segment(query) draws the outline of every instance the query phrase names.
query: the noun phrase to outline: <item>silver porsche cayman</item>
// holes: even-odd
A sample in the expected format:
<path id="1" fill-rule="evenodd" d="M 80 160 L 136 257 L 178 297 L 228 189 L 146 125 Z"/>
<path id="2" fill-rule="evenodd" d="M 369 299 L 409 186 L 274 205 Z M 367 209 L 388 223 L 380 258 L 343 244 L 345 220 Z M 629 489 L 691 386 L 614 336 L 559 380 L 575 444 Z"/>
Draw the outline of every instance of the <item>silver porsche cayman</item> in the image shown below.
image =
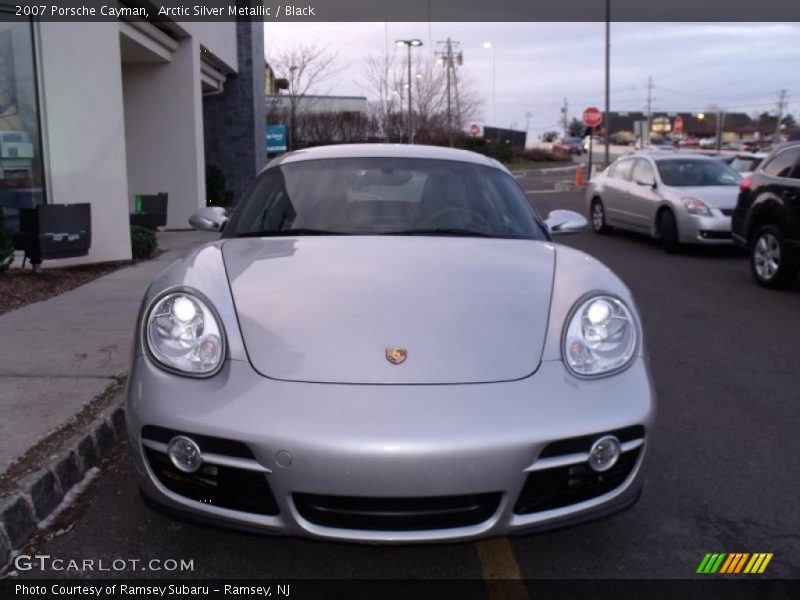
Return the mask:
<path id="1" fill-rule="evenodd" d="M 143 496 L 156 506 L 195 519 L 258 531 L 368 542 L 440 541 L 533 531 L 599 517 L 634 504 L 641 492 L 640 470 L 654 416 L 654 401 L 639 318 L 629 290 L 610 270 L 590 256 L 553 242 L 551 238 L 584 227 L 583 216 L 555 210 L 543 221 L 508 171 L 500 163 L 468 151 L 420 146 L 352 145 L 299 150 L 269 162 L 230 217 L 220 208 L 201 209 L 190 221 L 196 228 L 221 232 L 220 239 L 196 248 L 167 267 L 147 289 L 140 314 L 126 407 L 131 450 Z"/>

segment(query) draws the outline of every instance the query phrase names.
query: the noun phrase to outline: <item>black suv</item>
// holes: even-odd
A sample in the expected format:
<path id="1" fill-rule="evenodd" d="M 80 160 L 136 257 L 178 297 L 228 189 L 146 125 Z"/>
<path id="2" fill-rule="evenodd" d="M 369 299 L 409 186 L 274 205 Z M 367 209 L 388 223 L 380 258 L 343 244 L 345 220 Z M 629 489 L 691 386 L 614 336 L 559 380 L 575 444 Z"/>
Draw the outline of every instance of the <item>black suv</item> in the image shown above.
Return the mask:
<path id="1" fill-rule="evenodd" d="M 734 241 L 749 251 L 752 273 L 759 284 L 772 288 L 785 287 L 793 283 L 800 268 L 800 141 L 783 144 L 775 148 L 758 169 L 741 183 L 737 206 L 732 217 L 732 230 Z"/>

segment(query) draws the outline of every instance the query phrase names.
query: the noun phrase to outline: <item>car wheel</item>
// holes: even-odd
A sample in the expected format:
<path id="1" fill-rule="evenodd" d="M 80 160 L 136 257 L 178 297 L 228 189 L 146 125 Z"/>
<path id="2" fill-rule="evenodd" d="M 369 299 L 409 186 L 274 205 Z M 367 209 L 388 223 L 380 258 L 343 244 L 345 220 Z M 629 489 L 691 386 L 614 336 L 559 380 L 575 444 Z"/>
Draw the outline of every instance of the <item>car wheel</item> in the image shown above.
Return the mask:
<path id="1" fill-rule="evenodd" d="M 661 242 L 663 250 L 668 253 L 677 253 L 680 249 L 679 237 L 677 223 L 674 215 L 671 210 L 662 210 L 659 219 L 659 229 L 661 236 Z"/>
<path id="2" fill-rule="evenodd" d="M 590 216 L 593 230 L 599 234 L 603 234 L 608 233 L 612 228 L 606 224 L 606 220 L 604 206 L 602 202 L 599 198 L 595 198 L 592 202 L 591 207 L 591 212 Z"/>
<path id="3" fill-rule="evenodd" d="M 786 287 L 794 281 L 798 272 L 798 266 L 786 264 L 784 257 L 786 256 L 784 239 L 779 229 L 773 225 L 765 225 L 758 230 L 752 241 L 750 249 L 750 259 L 753 275 L 758 283 L 768 288 L 781 288 Z"/>

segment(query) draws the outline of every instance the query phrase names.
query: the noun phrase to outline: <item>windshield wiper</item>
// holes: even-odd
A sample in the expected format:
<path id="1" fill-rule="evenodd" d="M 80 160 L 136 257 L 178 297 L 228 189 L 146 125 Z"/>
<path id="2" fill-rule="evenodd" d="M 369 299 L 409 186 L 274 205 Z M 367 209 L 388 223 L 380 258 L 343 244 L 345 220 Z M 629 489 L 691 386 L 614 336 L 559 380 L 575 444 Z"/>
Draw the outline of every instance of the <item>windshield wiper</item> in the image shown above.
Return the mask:
<path id="1" fill-rule="evenodd" d="M 296 228 L 298 229 L 276 230 L 267 230 L 241 233 L 236 237 L 283 237 L 306 236 L 351 235 L 346 232 L 306 228 Z"/>
<path id="2" fill-rule="evenodd" d="M 386 232 L 381 235 L 410 236 L 418 235 L 439 236 L 470 237 L 492 238 L 501 237 L 495 235 L 469 229 L 461 228 L 420 228 L 418 229 L 412 229 Z"/>

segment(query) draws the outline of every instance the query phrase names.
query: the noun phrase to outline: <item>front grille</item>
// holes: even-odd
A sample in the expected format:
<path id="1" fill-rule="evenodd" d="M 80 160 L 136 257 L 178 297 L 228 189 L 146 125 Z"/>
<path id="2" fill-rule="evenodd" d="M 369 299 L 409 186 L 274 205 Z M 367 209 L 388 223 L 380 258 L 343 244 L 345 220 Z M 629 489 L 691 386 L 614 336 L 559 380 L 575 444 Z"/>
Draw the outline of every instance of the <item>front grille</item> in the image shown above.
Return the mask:
<path id="1" fill-rule="evenodd" d="M 145 446 L 143 450 L 153 474 L 162 485 L 173 493 L 198 502 L 233 510 L 263 515 L 278 515 L 279 509 L 264 472 L 232 466 L 206 463 L 195 473 L 186 473 L 176 468 L 164 452 Z M 176 435 L 185 435 L 197 442 L 203 452 L 217 454 L 234 460 L 252 458 L 252 452 L 243 444 L 234 441 L 183 433 L 148 426 L 142 429 L 142 438 L 166 443 Z"/>
<path id="2" fill-rule="evenodd" d="M 616 464 L 606 472 L 598 473 L 592 470 L 587 462 L 550 468 L 532 472 L 528 476 L 514 508 L 515 514 L 527 514 L 564 507 L 595 498 L 611 491 L 623 483 L 635 467 L 641 448 L 640 447 L 621 454 Z M 585 445 L 583 451 L 589 450 Z"/>
<path id="3" fill-rule="evenodd" d="M 333 528 L 393 531 L 411 531 L 452 528 L 470 526 L 484 522 L 496 512 L 502 493 L 496 492 L 470 495 L 412 498 L 376 498 L 333 496 L 298 493 L 293 494 L 294 505 L 305 520 L 318 525 Z"/>
<path id="4" fill-rule="evenodd" d="M 731 209 L 733 208 L 729 209 L 720 209 L 722 214 L 725 216 L 733 216 L 735 209 Z"/>

